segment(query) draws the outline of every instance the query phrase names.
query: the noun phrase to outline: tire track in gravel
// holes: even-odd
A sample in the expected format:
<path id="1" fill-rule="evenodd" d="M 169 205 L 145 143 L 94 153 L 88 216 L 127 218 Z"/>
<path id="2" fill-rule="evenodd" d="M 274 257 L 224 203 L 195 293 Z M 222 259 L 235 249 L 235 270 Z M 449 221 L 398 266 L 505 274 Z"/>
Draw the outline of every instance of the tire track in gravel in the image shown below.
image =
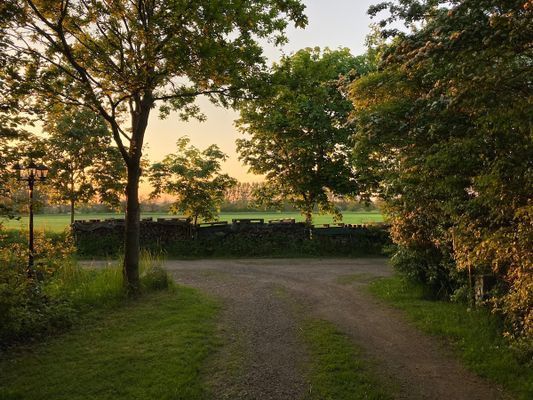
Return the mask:
<path id="1" fill-rule="evenodd" d="M 219 329 L 225 343 L 217 357 L 208 368 L 208 380 L 212 387 L 213 399 L 228 400 L 285 400 L 302 398 L 308 385 L 305 378 L 306 350 L 297 338 L 296 325 L 290 306 L 276 294 L 278 287 L 267 281 L 256 281 L 252 279 L 229 276 L 218 271 L 199 273 L 187 271 L 174 271 L 177 282 L 197 287 L 221 300 L 224 305 Z"/>

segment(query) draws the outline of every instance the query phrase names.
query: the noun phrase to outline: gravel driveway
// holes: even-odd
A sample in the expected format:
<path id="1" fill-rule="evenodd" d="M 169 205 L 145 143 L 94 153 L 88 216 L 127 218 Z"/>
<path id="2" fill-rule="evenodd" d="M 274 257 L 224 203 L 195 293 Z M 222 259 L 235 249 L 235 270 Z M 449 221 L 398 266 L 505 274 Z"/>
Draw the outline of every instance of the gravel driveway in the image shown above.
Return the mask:
<path id="1" fill-rule="evenodd" d="M 377 366 L 385 382 L 392 382 L 400 399 L 470 399 L 499 399 L 503 397 L 499 391 L 463 368 L 438 340 L 426 336 L 404 321 L 400 312 L 387 306 L 370 296 L 364 288 L 372 278 L 391 275 L 391 269 L 385 259 L 255 259 L 251 260 L 218 260 L 166 261 L 165 266 L 179 283 L 199 288 L 223 300 L 224 308 L 221 329 L 227 342 L 214 370 L 213 380 L 218 399 L 244 399 L 277 400 L 302 398 L 309 389 L 304 377 L 306 353 L 298 339 L 295 311 L 283 297 L 307 306 L 302 308 L 312 316 L 328 320 L 336 324 L 340 330 L 352 337 L 354 341 Z M 343 284 L 344 279 L 356 280 L 350 285 Z M 237 365 L 231 370 L 232 360 Z"/>
<path id="2" fill-rule="evenodd" d="M 307 316 L 331 321 L 343 332 L 353 339 L 381 376 L 381 380 L 394 388 L 398 399 L 488 400 L 505 398 L 499 390 L 465 369 L 443 345 L 441 341 L 423 334 L 406 322 L 400 311 L 394 309 L 373 298 L 364 288 L 375 277 L 389 276 L 392 272 L 385 259 L 263 259 L 166 261 L 164 267 L 169 270 L 178 283 L 198 288 L 222 300 L 223 310 L 219 329 L 224 341 L 221 352 L 211 364 L 209 377 L 216 399 L 248 400 L 301 400 L 310 389 L 305 377 L 306 351 L 298 336 L 298 313 L 304 312 Z M 290 307 L 296 302 L 304 307 Z"/>

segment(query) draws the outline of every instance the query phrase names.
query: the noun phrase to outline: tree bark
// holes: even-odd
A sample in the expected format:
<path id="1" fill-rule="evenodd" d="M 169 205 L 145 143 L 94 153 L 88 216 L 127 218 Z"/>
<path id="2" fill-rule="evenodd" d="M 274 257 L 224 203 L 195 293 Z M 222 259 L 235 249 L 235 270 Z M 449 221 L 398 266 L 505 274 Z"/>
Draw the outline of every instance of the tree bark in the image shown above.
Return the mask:
<path id="1" fill-rule="evenodd" d="M 128 172 L 126 192 L 126 207 L 125 230 L 125 241 L 123 273 L 125 288 L 129 295 L 134 295 L 138 293 L 140 289 L 139 267 L 140 249 L 140 207 L 138 193 L 139 189 L 140 169 L 140 162 L 133 160 L 128 167 Z"/>
<path id="2" fill-rule="evenodd" d="M 311 226 L 312 224 L 312 212 L 308 210 L 306 210 L 305 213 L 305 221 L 306 225 Z"/>
<path id="3" fill-rule="evenodd" d="M 132 114 L 132 132 L 128 156 L 126 160 L 128 176 L 127 176 L 126 199 L 125 240 L 123 273 L 124 279 L 124 283 L 126 290 L 130 296 L 136 296 L 140 291 L 139 263 L 140 255 L 140 214 L 139 191 L 139 183 L 141 175 L 141 164 L 142 150 L 145 132 L 147 127 L 150 111 L 153 105 L 153 98 L 151 92 L 147 91 L 142 98 L 137 98 L 135 111 Z"/>
<path id="4" fill-rule="evenodd" d="M 71 226 L 74 222 L 75 202 L 75 178 L 74 173 L 75 172 L 71 171 L 70 180 L 70 206 L 71 222 Z"/>
<path id="5" fill-rule="evenodd" d="M 309 228 L 312 224 L 312 212 L 314 207 L 314 203 L 313 196 L 305 193 L 303 193 L 302 196 L 304 200 L 304 208 L 303 213 L 305 217 L 305 223 Z"/>

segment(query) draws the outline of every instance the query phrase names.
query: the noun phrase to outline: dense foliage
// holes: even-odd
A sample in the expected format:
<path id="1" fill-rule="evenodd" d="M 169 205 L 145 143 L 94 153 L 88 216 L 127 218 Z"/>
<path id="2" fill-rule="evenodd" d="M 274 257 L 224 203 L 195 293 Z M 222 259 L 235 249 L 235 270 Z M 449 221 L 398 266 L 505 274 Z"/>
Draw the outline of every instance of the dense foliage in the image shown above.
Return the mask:
<path id="1" fill-rule="evenodd" d="M 44 153 L 43 160 L 50 169 L 50 173 L 48 177 L 48 185 L 51 189 L 50 201 L 57 203 L 66 203 L 70 204 L 71 222 L 74 222 L 75 205 L 97 199 L 101 203 L 105 203 L 117 207 L 124 192 L 126 172 L 118 149 L 111 145 L 112 139 L 111 135 L 100 115 L 83 109 L 57 107 L 53 112 L 49 112 L 43 130 L 49 135 L 42 143 Z"/>
<path id="2" fill-rule="evenodd" d="M 27 232 L 16 231 L 0 232 L 0 352 L 12 344 L 29 341 L 41 336 L 66 329 L 81 316 L 97 308 L 109 308 L 118 305 L 126 299 L 121 270 L 118 266 L 96 270 L 78 267 L 73 257 L 74 247 L 70 238 L 67 234 L 37 233 L 35 239 L 35 274 L 29 279 L 27 269 L 28 255 Z M 170 284 L 170 278 L 166 272 L 158 266 L 158 260 L 149 253 L 145 253 L 141 259 L 141 281 L 143 292 L 166 289 Z"/>
<path id="3" fill-rule="evenodd" d="M 384 3 L 373 8 L 372 12 L 388 9 L 391 21 L 400 20 L 418 28 L 408 33 L 385 29 L 384 33 L 393 37 L 388 49 L 383 55 L 380 70 L 360 79 L 351 86 L 351 94 L 355 107 L 354 119 L 357 129 L 355 154 L 369 192 L 378 193 L 386 200 L 394 241 L 400 246 L 393 262 L 406 274 L 429 285 L 439 296 L 457 295 L 473 284 L 474 276 L 489 274 L 498 278 L 489 301 L 505 317 L 509 335 L 526 348 L 533 349 L 533 277 L 532 238 L 533 148 L 532 77 L 533 55 L 531 46 L 533 9 L 528 1 L 482 0 L 460 1 L 405 1 Z"/>
<path id="4" fill-rule="evenodd" d="M 68 262 L 73 249 L 62 235 L 53 237 L 47 237 L 42 234 L 36 235 L 35 248 L 35 260 L 36 278 L 30 279 L 27 274 L 28 250 L 25 234 L 20 232 L 8 234 L 0 232 L 0 349 L 6 344 L 16 341 L 20 341 L 70 324 L 73 314 L 70 305 L 64 299 L 49 297 L 44 290 L 44 282 L 50 278 L 52 274 Z"/>
<path id="5" fill-rule="evenodd" d="M 256 194 L 268 207 L 276 201 L 287 200 L 300 210 L 310 224 L 314 208 L 320 211 L 339 214 L 331 200 L 331 194 L 347 195 L 356 192 L 357 188 L 353 169 L 347 156 L 350 147 L 349 138 L 352 132 L 346 123 L 353 105 L 339 89 L 339 78 L 359 69 L 366 73 L 369 68 L 365 58 L 352 56 L 347 49 L 333 51 L 316 49 L 303 49 L 290 56 L 282 58 L 279 64 L 274 64 L 270 73 L 262 76 L 253 98 L 241 104 L 238 125 L 243 133 L 251 137 L 238 140 L 237 147 L 241 158 L 250 168 L 251 172 L 266 175 L 266 184 L 256 190 Z"/>

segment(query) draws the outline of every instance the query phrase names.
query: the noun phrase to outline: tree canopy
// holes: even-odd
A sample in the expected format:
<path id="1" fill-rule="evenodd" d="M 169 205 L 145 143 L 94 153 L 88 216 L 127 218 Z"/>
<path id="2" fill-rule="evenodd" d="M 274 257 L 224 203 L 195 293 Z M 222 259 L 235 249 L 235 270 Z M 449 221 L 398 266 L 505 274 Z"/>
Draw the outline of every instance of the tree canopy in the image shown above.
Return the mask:
<path id="1" fill-rule="evenodd" d="M 43 130 L 49 135 L 43 142 L 45 153 L 43 160 L 50 169 L 48 179 L 51 190 L 51 200 L 55 202 L 68 202 L 71 207 L 71 224 L 74 220 L 75 204 L 91 201 L 96 198 L 101 202 L 117 207 L 124 192 L 126 173 L 120 153 L 116 147 L 112 145 L 112 137 L 106 125 L 101 116 L 89 110 L 72 108 L 59 107 L 47 116 Z"/>
<path id="2" fill-rule="evenodd" d="M 219 208 L 224 200 L 226 191 L 238 182 L 227 174 L 221 173 L 221 162 L 228 158 L 216 145 L 212 145 L 201 151 L 196 147 L 189 145 L 190 140 L 185 136 L 178 140 L 176 153 L 167 155 L 162 162 L 153 164 L 149 172 L 149 180 L 154 189 L 150 197 L 156 197 L 163 193 L 175 196 L 176 200 L 171 208 L 172 212 L 179 213 L 192 218 L 196 225 L 198 220 L 211 221 L 218 219 Z"/>
<path id="3" fill-rule="evenodd" d="M 409 34 L 385 28 L 384 34 L 395 37 L 383 55 L 380 69 L 354 82 L 350 94 L 355 106 L 356 143 L 355 158 L 368 192 L 382 195 L 387 201 L 393 238 L 400 247 L 394 259 L 397 266 L 409 275 L 430 285 L 441 296 L 459 293 L 462 286 L 472 284 L 473 275 L 493 274 L 499 280 L 492 304 L 506 315 L 510 334 L 531 342 L 533 338 L 533 269 L 531 254 L 533 144 L 531 135 L 533 123 L 531 82 L 533 61 L 531 45 L 533 8 L 527 1 L 469 0 L 465 1 L 404 1 L 383 3 L 372 10 L 388 9 L 392 18 L 419 27 Z"/>
<path id="4" fill-rule="evenodd" d="M 365 58 L 352 56 L 348 49 L 334 50 L 314 48 L 301 50 L 273 65 L 270 72 L 261 76 L 262 85 L 257 86 L 253 99 L 241 103 L 238 124 L 241 131 L 249 136 L 236 142 L 241 159 L 250 167 L 250 172 L 266 175 L 267 185 L 262 187 L 261 197 L 271 202 L 277 198 L 287 199 L 298 208 L 310 223 L 313 210 L 316 206 L 321 211 L 336 213 L 330 198 L 331 194 L 353 194 L 357 189 L 355 174 L 348 157 L 352 130 L 347 124 L 348 117 L 353 108 L 351 103 L 340 88 L 339 78 L 361 69 L 364 73 L 369 68 Z"/>

